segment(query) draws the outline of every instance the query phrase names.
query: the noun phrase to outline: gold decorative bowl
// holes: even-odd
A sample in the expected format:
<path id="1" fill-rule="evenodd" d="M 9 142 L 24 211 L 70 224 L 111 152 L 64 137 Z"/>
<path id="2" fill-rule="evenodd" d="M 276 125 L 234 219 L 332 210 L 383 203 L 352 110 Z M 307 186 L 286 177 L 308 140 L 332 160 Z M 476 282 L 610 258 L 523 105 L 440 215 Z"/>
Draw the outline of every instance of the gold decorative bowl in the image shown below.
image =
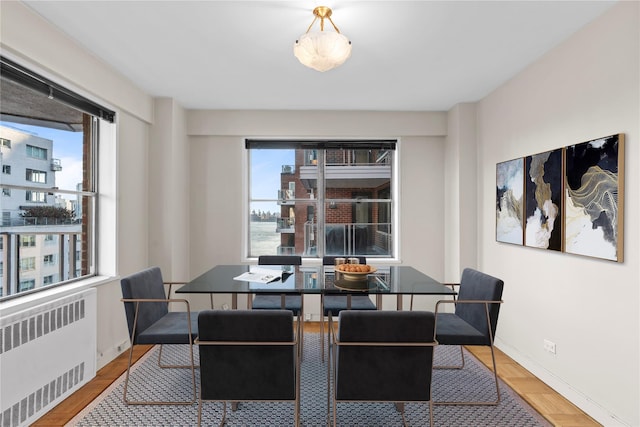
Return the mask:
<path id="1" fill-rule="evenodd" d="M 349 281 L 366 281 L 368 274 L 376 273 L 377 269 L 371 265 L 369 271 L 365 272 L 347 272 L 341 271 L 337 269 L 335 270 L 336 274 L 336 278 Z"/>

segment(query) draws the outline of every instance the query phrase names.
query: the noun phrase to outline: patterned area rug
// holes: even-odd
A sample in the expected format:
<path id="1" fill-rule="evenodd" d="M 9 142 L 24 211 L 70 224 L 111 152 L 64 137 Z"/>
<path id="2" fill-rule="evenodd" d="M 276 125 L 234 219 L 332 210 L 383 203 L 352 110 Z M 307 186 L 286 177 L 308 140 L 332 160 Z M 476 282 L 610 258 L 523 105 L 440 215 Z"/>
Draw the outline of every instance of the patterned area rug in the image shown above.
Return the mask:
<path id="1" fill-rule="evenodd" d="M 122 399 L 124 375 L 66 425 L 76 426 L 193 426 L 197 424 L 198 405 L 126 405 Z M 434 406 L 434 422 L 435 426 L 496 427 L 516 427 L 551 426 L 544 419 L 504 383 L 500 381 L 501 401 L 498 406 Z M 171 400 L 190 398 L 190 369 L 161 369 L 157 367 L 158 346 L 150 351 L 135 365 L 129 387 L 130 399 Z M 301 426 L 325 426 L 327 417 L 327 366 L 320 359 L 319 334 L 305 334 L 304 353 L 301 370 Z M 492 372 L 466 352 L 465 357 L 466 365 L 463 370 L 433 370 L 433 400 L 495 400 L 495 387 Z M 293 426 L 293 403 L 240 403 L 238 411 L 227 410 L 227 426 Z M 338 403 L 338 425 L 346 426 L 379 427 L 402 426 L 402 420 L 394 405 L 385 403 Z M 409 403 L 404 406 L 408 425 L 429 425 L 428 403 Z M 214 402 L 204 402 L 202 425 L 219 425 L 222 413 L 222 405 Z M 455 347 L 440 346 L 436 348 L 435 365 L 459 363 L 459 350 Z M 184 364 L 187 360 L 187 346 L 165 346 L 162 362 Z"/>

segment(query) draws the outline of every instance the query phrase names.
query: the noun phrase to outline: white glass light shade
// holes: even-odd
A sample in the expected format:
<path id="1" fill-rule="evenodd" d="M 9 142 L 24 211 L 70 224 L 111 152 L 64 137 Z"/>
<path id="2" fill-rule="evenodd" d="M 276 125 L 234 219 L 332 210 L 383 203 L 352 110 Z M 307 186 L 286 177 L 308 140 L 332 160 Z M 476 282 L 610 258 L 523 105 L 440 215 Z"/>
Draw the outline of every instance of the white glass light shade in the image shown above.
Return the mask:
<path id="1" fill-rule="evenodd" d="M 336 32 L 329 32 L 321 31 L 319 32 L 309 32 L 299 37 L 294 46 L 294 54 L 302 64 L 306 66 L 322 72 L 332 69 L 344 63 L 351 56 L 351 45 L 346 36 Z"/>

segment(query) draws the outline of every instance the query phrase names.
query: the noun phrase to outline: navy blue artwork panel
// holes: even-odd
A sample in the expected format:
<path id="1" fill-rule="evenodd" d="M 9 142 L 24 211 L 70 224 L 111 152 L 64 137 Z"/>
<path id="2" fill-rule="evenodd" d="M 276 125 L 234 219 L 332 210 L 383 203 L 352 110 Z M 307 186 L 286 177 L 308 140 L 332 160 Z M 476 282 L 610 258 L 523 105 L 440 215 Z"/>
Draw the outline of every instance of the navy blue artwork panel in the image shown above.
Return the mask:
<path id="1" fill-rule="evenodd" d="M 499 242 L 522 245 L 524 240 L 523 216 L 524 192 L 524 158 L 518 158 L 512 160 L 499 163 L 496 166 L 496 240 Z"/>
<path id="2" fill-rule="evenodd" d="M 562 148 L 525 157 L 525 246 L 562 251 L 562 229 L 563 225 L 562 198 L 562 185 L 563 181 L 562 164 Z"/>
<path id="3" fill-rule="evenodd" d="M 566 147 L 565 164 L 566 193 L 565 198 L 565 252 L 622 262 L 622 225 L 624 150 L 624 137 L 621 133 Z"/>

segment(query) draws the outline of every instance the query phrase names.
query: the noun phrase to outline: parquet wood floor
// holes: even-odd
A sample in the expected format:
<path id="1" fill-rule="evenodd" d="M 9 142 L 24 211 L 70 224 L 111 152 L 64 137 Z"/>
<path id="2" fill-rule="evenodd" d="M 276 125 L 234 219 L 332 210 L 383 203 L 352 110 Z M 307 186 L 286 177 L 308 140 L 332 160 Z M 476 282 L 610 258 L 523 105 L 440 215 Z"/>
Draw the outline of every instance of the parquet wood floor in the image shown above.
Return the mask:
<path id="1" fill-rule="evenodd" d="M 595 427 L 601 425 L 560 395 L 502 352 L 496 348 L 496 359 L 499 377 L 519 394 L 521 398 L 527 402 L 552 424 L 558 427 Z M 58 405 L 32 425 L 36 427 L 44 427 L 63 426 L 77 414 L 126 371 L 128 352 L 125 352 L 99 371 L 94 379 Z M 467 348 L 474 356 L 492 370 L 491 354 L 489 347 L 474 346 Z M 135 346 L 133 360 L 137 360 L 153 346 Z M 319 322 L 306 322 L 305 327 L 306 332 L 319 332 Z"/>

